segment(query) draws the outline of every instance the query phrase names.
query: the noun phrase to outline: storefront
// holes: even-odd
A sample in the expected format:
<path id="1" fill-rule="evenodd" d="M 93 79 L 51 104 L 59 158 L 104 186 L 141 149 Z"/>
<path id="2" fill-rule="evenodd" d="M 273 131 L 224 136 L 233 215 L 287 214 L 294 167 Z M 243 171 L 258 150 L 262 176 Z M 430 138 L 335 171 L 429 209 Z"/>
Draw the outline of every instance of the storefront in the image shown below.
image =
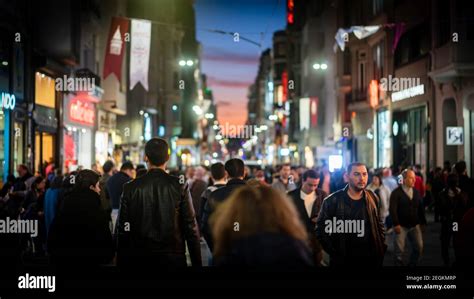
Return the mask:
<path id="1" fill-rule="evenodd" d="M 95 102 L 89 97 L 71 93 L 65 96 L 63 109 L 63 147 L 64 151 L 63 155 L 64 163 L 64 167 L 66 171 L 75 171 L 80 165 L 84 168 L 90 168 L 93 163 L 94 142 L 95 138 L 94 130 L 96 114 Z"/>
<path id="2" fill-rule="evenodd" d="M 43 173 L 46 164 L 51 162 L 56 163 L 58 162 L 58 116 L 57 118 L 59 108 L 57 103 L 54 79 L 44 73 L 36 72 L 35 77 L 35 105 L 34 118 L 36 126 L 35 127 L 34 170 Z"/>
<path id="3" fill-rule="evenodd" d="M 98 128 L 95 134 L 95 162 L 99 165 L 103 165 L 105 161 L 113 159 L 114 149 L 114 145 L 116 140 L 116 136 L 115 132 L 116 128 L 116 114 L 102 110 L 98 110 Z"/>
<path id="4" fill-rule="evenodd" d="M 24 103 L 24 53 L 22 44 L 13 42 L 12 41 L 7 29 L 2 27 L 0 32 L 0 162 L 0 184 L 4 182 L 8 174 L 16 174 L 16 165 L 25 163 L 25 157 L 26 123 L 27 119 L 26 114 L 26 103 Z"/>
<path id="5" fill-rule="evenodd" d="M 383 108 L 378 110 L 376 116 L 376 150 L 377 168 L 390 167 L 392 163 L 392 157 L 391 153 L 392 149 L 392 141 L 390 135 L 391 131 L 390 124 L 390 112 L 387 108 Z"/>
<path id="6" fill-rule="evenodd" d="M 433 155 L 430 142 L 430 119 L 433 95 L 431 83 L 426 75 L 428 66 L 426 58 L 415 63 L 402 67 L 395 72 L 395 77 L 391 80 L 398 80 L 405 83 L 401 87 L 391 92 L 391 104 L 392 110 L 391 123 L 393 156 L 392 157 L 394 166 L 403 168 L 418 164 L 426 171 L 431 167 L 430 160 Z"/>

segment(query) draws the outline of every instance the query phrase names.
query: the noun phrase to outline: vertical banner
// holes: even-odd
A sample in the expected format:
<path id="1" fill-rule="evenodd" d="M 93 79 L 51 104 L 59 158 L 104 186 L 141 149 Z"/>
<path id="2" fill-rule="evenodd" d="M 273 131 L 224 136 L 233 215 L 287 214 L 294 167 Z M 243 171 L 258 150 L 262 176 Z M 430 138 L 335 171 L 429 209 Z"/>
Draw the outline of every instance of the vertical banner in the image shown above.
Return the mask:
<path id="1" fill-rule="evenodd" d="M 125 36 L 128 32 L 129 26 L 129 22 L 127 19 L 118 17 L 113 17 L 112 20 L 108 38 L 107 41 L 106 51 L 104 65 L 103 73 L 104 81 L 111 72 L 115 74 L 119 82 L 121 82 L 121 76 L 122 64 L 124 53 L 125 45 Z"/>
<path id="2" fill-rule="evenodd" d="M 308 98 L 301 98 L 299 102 L 300 130 L 309 129 L 310 127 L 310 117 L 309 119 L 310 113 L 309 115 L 310 107 L 310 99 Z"/>
<path id="3" fill-rule="evenodd" d="M 144 88 L 144 89 L 148 91 L 148 77 L 149 59 L 150 49 L 151 27 L 151 22 L 146 20 L 131 20 L 131 32 L 130 65 L 130 89 L 133 89 L 136 84 L 140 82 Z"/>
<path id="4" fill-rule="evenodd" d="M 311 123 L 311 127 L 315 127 L 317 126 L 318 118 L 318 97 L 311 97 L 310 100 L 310 107 Z"/>

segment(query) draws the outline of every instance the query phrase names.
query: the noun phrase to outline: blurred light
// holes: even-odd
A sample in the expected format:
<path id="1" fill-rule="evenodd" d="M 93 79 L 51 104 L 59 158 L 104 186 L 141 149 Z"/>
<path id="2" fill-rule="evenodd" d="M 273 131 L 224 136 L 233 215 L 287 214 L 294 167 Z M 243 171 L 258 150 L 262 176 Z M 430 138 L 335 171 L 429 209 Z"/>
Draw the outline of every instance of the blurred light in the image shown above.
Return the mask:
<path id="1" fill-rule="evenodd" d="M 144 117 L 148 118 L 149 116 L 149 114 L 148 113 L 144 113 Z"/>
<path id="2" fill-rule="evenodd" d="M 158 133 L 159 137 L 163 137 L 165 134 L 165 126 L 161 125 L 160 124 Z"/>
<path id="3" fill-rule="evenodd" d="M 343 159 L 342 155 L 329 155 L 329 171 L 332 172 L 337 169 L 342 169 Z"/>
<path id="4" fill-rule="evenodd" d="M 269 117 L 269 121 L 270 120 L 274 121 L 278 119 L 279 118 L 275 115 L 270 115 Z"/>
<path id="5" fill-rule="evenodd" d="M 200 107 L 196 105 L 194 105 L 193 108 L 194 112 L 198 115 L 202 115 L 203 111 L 202 111 L 201 107 Z"/>
<path id="6" fill-rule="evenodd" d="M 180 66 L 185 66 L 186 65 L 186 61 L 182 60 L 180 60 L 179 63 Z"/>
<path id="7" fill-rule="evenodd" d="M 329 66 L 325 63 L 323 63 L 322 65 L 321 63 L 321 68 L 322 70 L 326 70 L 328 67 Z"/>
<path id="8" fill-rule="evenodd" d="M 72 131 L 75 132 L 77 131 L 77 128 L 75 127 L 73 127 Z"/>
<path id="9" fill-rule="evenodd" d="M 314 65 L 313 63 L 313 68 L 317 70 L 320 69 L 321 65 L 320 67 L 320 64 L 316 63 Z"/>
<path id="10" fill-rule="evenodd" d="M 144 113 L 143 109 L 142 111 L 141 109 L 139 112 L 140 115 L 143 115 Z"/>
<path id="11" fill-rule="evenodd" d="M 260 125 L 260 130 L 265 131 L 269 128 L 268 127 L 267 125 L 262 125 L 261 127 Z"/>
<path id="12" fill-rule="evenodd" d="M 224 141 L 222 140 L 219 141 L 220 145 L 224 145 Z"/>
<path id="13" fill-rule="evenodd" d="M 191 60 L 187 60 L 186 63 L 187 66 L 193 66 L 194 62 Z"/>
<path id="14" fill-rule="evenodd" d="M 269 91 L 273 91 L 274 87 L 273 82 L 268 82 L 268 87 Z"/>
<path id="15" fill-rule="evenodd" d="M 86 128 L 85 130 L 84 128 L 80 131 L 85 134 L 86 132 Z"/>
<path id="16" fill-rule="evenodd" d="M 210 161 L 209 160 L 205 160 L 204 162 L 205 166 L 209 166 L 210 165 Z"/>
<path id="17" fill-rule="evenodd" d="M 8 66 L 8 62 L 7 61 L 3 61 L 2 64 L 2 65 L 7 66 Z"/>
<path id="18" fill-rule="evenodd" d="M 209 119 L 213 119 L 214 118 L 214 114 L 212 113 L 206 113 L 205 116 L 205 118 Z"/>
<path id="19" fill-rule="evenodd" d="M 46 76 L 43 74 L 41 74 L 41 77 L 44 78 Z"/>
<path id="20" fill-rule="evenodd" d="M 219 126 L 218 125 L 214 125 L 213 128 L 214 130 L 218 130 L 219 128 Z"/>
<path id="21" fill-rule="evenodd" d="M 214 152 L 212 156 L 215 158 L 219 157 L 218 156 L 218 154 Z"/>
<path id="22" fill-rule="evenodd" d="M 256 133 L 260 133 L 261 131 L 262 130 L 258 127 L 256 127 L 255 130 Z"/>
<path id="23" fill-rule="evenodd" d="M 222 136 L 220 135 L 216 135 L 215 139 L 219 141 L 220 140 L 222 140 Z"/>
<path id="24" fill-rule="evenodd" d="M 177 111 L 178 108 L 177 105 L 173 105 L 172 108 L 173 111 Z"/>
<path id="25" fill-rule="evenodd" d="M 260 166 L 262 164 L 262 160 L 259 159 L 257 162 Z"/>
<path id="26" fill-rule="evenodd" d="M 288 156 L 290 152 L 288 148 L 283 148 L 280 150 L 280 154 L 283 156 Z"/>

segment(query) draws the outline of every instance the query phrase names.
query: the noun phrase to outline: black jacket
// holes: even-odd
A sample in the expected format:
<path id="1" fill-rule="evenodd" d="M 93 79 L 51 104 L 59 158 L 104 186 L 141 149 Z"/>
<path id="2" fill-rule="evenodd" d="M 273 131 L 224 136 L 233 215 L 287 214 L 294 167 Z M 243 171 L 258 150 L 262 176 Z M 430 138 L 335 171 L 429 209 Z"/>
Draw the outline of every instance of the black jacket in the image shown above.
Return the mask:
<path id="1" fill-rule="evenodd" d="M 107 189 L 107 193 L 111 201 L 111 208 L 114 209 L 119 209 L 120 199 L 121 196 L 123 191 L 123 187 L 126 183 L 130 181 L 131 179 L 128 175 L 120 171 L 113 175 L 107 180 L 106 185 Z"/>
<path id="2" fill-rule="evenodd" d="M 124 189 L 120 204 L 120 207 L 116 230 L 117 238 L 117 260 L 118 266 L 126 268 L 135 266 L 140 268 L 169 267 L 186 266 L 185 245 L 186 240 L 193 266 L 201 266 L 200 236 L 191 197 L 189 191 L 188 185 L 181 185 L 178 177 L 172 176 L 160 169 L 151 169 L 144 175 L 124 185 Z"/>
<path id="3" fill-rule="evenodd" d="M 72 265 L 83 267 L 109 263 L 112 259 L 114 255 L 114 248 L 111 233 L 107 219 L 107 216 L 100 206 L 100 195 L 91 190 L 86 189 L 78 191 L 74 190 L 65 194 L 62 206 L 52 223 L 50 229 L 48 236 L 48 252 L 51 254 L 53 263 L 67 267 L 72 267 Z"/>
<path id="4" fill-rule="evenodd" d="M 401 226 L 409 228 L 416 226 L 418 224 L 426 224 L 424 209 L 421 196 L 417 190 L 413 188 L 413 199 L 410 199 L 401 186 L 392 191 L 390 198 L 390 205 L 389 209 L 391 217 L 393 222 L 393 226 L 401 225 Z"/>
<path id="5" fill-rule="evenodd" d="M 292 268 L 297 268 L 309 266 L 313 266 L 312 258 L 308 246 L 301 241 L 280 233 L 263 233 L 239 239 L 231 245 L 231 250 L 223 256 L 216 257 L 212 263 L 216 266 L 239 267 L 254 267 L 277 268 L 281 270 Z"/>
<path id="6" fill-rule="evenodd" d="M 345 196 L 347 196 L 348 185 L 345 188 L 330 195 L 324 201 L 317 220 L 316 232 L 316 236 L 323 248 L 330 256 L 332 266 L 344 266 L 359 261 L 353 260 L 348 260 L 346 257 L 351 248 L 346 248 L 345 234 L 339 233 L 328 234 L 326 231 L 326 220 L 333 221 L 333 216 L 338 220 L 351 220 L 345 219 L 345 215 L 350 215 L 350 206 L 345 204 Z M 386 250 L 384 225 L 381 221 L 378 213 L 380 204 L 377 196 L 371 190 L 365 190 L 364 198 L 366 202 L 368 224 L 370 227 L 370 238 L 372 245 L 374 256 L 371 266 L 381 266 Z"/>
<path id="7" fill-rule="evenodd" d="M 204 207 L 202 218 L 202 229 L 203 235 L 208 245 L 211 252 L 213 248 L 213 242 L 211 233 L 211 229 L 209 225 L 209 219 L 212 214 L 215 210 L 217 206 L 229 197 L 233 191 L 245 185 L 246 183 L 244 180 L 236 179 L 235 178 L 228 181 L 226 185 L 212 192 L 209 197 Z"/>
<path id="8" fill-rule="evenodd" d="M 301 188 L 298 188 L 288 193 L 288 196 L 292 199 L 300 217 L 301 222 L 304 224 L 309 234 L 313 235 L 315 230 L 317 217 L 318 217 L 323 201 L 327 197 L 327 193 L 320 189 L 319 188 L 315 190 L 316 194 L 316 199 L 313 205 L 310 216 L 309 218 L 303 201 L 300 196 Z"/>

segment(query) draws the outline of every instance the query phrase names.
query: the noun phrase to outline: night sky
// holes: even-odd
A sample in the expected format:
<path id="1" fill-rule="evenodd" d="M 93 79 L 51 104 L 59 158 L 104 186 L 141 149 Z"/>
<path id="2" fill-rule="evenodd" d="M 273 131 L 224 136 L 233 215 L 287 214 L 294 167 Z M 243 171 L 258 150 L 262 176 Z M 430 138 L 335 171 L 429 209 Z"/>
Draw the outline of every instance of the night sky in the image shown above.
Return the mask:
<path id="1" fill-rule="evenodd" d="M 284 29 L 286 24 L 285 13 L 285 0 L 240 0 L 236 1 L 216 0 L 195 0 L 197 37 L 202 46 L 202 53 L 201 60 L 202 72 L 208 76 L 208 85 L 213 91 L 218 108 L 218 119 L 221 124 L 228 122 L 232 124 L 243 124 L 247 118 L 248 87 L 254 82 L 258 69 L 260 53 L 266 49 L 271 48 L 273 32 Z M 234 42 L 233 36 L 208 32 L 204 29 L 219 30 L 234 32 L 238 32 L 241 38 L 239 42 Z M 258 46 L 243 40 L 242 37 L 249 39 L 262 44 L 261 48 Z"/>

